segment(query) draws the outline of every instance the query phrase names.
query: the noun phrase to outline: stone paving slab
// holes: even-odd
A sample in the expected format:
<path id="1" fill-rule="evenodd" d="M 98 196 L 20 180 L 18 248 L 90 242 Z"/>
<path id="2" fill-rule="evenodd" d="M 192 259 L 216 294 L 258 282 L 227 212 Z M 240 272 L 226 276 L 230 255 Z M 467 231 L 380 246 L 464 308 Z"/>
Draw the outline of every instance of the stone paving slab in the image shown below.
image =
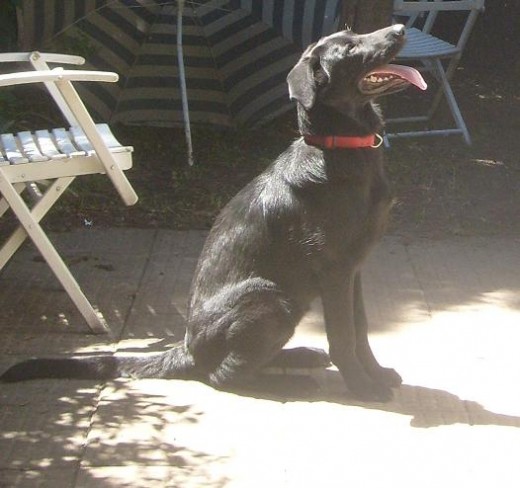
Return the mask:
<path id="1" fill-rule="evenodd" d="M 513 238 L 463 238 L 446 241 L 417 241 L 409 243 L 389 237 L 372 253 L 364 273 L 365 300 L 371 323 L 371 342 L 379 361 L 400 371 L 404 383 L 390 403 L 359 403 L 349 397 L 335 368 L 272 376 L 261 392 L 219 392 L 197 382 L 164 380 L 119 380 L 103 384 L 90 381 L 45 380 L 0 387 L 0 487 L 266 487 L 402 487 L 477 486 L 517 487 L 520 481 L 520 356 L 517 349 L 520 342 L 520 240 Z M 51 274 L 30 246 L 25 246 L 0 277 L 0 370 L 28 355 L 97 351 L 144 352 L 163 350 L 182 337 L 189 284 L 205 235 L 198 232 L 87 229 L 53 236 L 86 293 L 105 315 L 113 328 L 111 337 L 91 336 Z M 300 326 L 290 344 L 326 347 L 320 308 L 317 302 Z"/>

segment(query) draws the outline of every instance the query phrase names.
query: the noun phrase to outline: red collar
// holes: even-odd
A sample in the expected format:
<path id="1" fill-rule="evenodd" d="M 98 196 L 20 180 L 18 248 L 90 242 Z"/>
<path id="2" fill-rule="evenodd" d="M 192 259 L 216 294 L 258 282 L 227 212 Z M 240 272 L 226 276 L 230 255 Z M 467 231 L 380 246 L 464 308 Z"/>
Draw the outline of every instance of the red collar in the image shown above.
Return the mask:
<path id="1" fill-rule="evenodd" d="M 382 138 L 376 134 L 372 134 L 367 136 L 328 136 L 308 135 L 304 135 L 304 139 L 306 143 L 312 145 L 327 149 L 346 148 L 354 149 L 371 147 L 374 148 L 381 146 Z"/>

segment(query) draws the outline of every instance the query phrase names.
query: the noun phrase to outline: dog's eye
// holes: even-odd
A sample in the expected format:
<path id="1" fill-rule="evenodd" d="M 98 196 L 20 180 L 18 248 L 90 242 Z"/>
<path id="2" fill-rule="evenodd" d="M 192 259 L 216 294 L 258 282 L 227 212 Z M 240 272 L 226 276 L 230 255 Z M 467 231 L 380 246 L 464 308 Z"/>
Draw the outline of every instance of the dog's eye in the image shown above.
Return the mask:
<path id="1" fill-rule="evenodd" d="M 315 80 L 318 85 L 323 84 L 327 82 L 328 78 L 327 72 L 320 62 L 318 62 L 313 66 L 313 70 L 314 78 Z"/>

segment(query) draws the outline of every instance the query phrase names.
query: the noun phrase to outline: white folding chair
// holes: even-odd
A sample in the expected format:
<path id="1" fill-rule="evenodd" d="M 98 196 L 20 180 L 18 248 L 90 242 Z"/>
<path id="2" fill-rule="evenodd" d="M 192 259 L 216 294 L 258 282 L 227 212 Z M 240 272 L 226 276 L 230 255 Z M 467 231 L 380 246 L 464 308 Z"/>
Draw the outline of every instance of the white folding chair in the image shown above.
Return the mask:
<path id="1" fill-rule="evenodd" d="M 462 135 L 467 145 L 471 144 L 471 138 L 450 84 L 478 15 L 484 7 L 484 0 L 422 0 L 414 1 L 394 0 L 394 15 L 407 17 L 407 41 L 404 47 L 395 60 L 404 64 L 419 64 L 419 69 L 431 74 L 438 83 L 439 87 L 425 115 L 387 118 L 387 133 L 385 139 L 387 143 L 389 139 L 395 138 L 439 135 L 444 136 L 454 134 Z M 432 31 L 439 12 L 466 12 L 465 20 L 460 30 L 460 34 L 456 43 L 449 42 L 433 35 Z M 428 127 L 438 108 L 443 97 L 445 97 L 454 122 L 454 127 L 439 129 Z M 392 127 L 399 123 L 424 124 L 426 128 L 419 130 L 393 131 Z"/>
<path id="2" fill-rule="evenodd" d="M 85 319 L 93 333 L 106 333 L 108 329 L 102 316 L 95 311 L 40 225 L 40 221 L 77 176 L 101 173 L 108 175 L 126 205 L 136 204 L 138 198 L 123 171 L 132 167 L 132 147 L 122 146 L 115 138 L 106 124 L 95 124 L 86 109 L 72 83 L 82 81 L 115 82 L 119 79 L 117 73 L 64 69 L 60 67 L 52 69 L 46 63 L 82 65 L 85 60 L 78 56 L 34 52 L 30 53 L 0 53 L 0 63 L 11 62 L 27 62 L 33 70 L 0 75 L 0 87 L 26 84 L 43 83 L 71 127 L 20 132 L 16 134 L 0 134 L 0 218 L 10 207 L 21 224 L 0 249 L 0 270 L 4 267 L 23 242 L 29 236 Z M 37 202 L 32 204 L 30 198 L 22 199 L 22 194 L 27 188 Z M 46 185 L 37 185 L 43 181 Z"/>

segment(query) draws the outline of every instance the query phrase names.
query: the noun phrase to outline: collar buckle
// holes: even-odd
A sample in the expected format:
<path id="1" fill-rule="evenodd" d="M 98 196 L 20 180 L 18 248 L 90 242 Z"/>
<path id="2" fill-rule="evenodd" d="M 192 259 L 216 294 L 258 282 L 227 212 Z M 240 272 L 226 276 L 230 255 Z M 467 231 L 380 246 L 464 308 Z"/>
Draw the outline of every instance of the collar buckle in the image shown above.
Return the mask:
<path id="1" fill-rule="evenodd" d="M 384 140 L 384 139 L 381 135 L 376 133 L 375 135 L 374 133 L 375 138 L 377 139 L 377 143 L 369 147 L 375 148 L 378 148 L 383 144 Z"/>

